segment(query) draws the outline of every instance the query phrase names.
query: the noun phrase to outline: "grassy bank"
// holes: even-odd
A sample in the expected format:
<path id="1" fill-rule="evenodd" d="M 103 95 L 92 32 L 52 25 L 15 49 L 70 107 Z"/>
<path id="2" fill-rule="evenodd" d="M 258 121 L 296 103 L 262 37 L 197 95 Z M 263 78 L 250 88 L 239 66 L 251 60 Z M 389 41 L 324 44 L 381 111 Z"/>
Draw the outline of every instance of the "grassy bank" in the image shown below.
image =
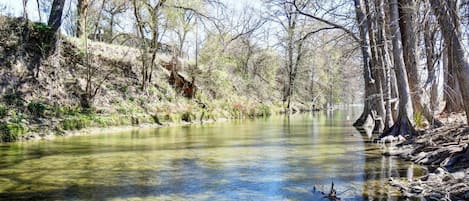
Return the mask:
<path id="1" fill-rule="evenodd" d="M 281 104 L 275 100 L 280 100 L 273 84 L 274 80 L 263 80 L 266 84 L 254 87 L 253 83 L 260 80 L 233 73 L 232 67 L 223 63 L 210 63 L 204 65 L 202 61 L 197 70 L 190 62 L 178 57 L 177 67 L 180 79 L 184 78 L 186 84 L 194 84 L 189 81 L 195 82 L 197 92 L 190 98 L 184 97 L 184 89 L 171 82 L 171 71 L 163 67 L 171 62 L 171 55 L 160 53 L 155 54 L 154 69 L 151 73 L 152 79 L 147 82 L 146 87 L 142 87 L 142 61 L 147 64 L 153 56 L 144 54 L 139 48 L 89 41 L 85 44 L 83 39 L 53 35 L 45 24 L 26 21 L 20 18 L 0 17 L 0 142 L 12 142 L 35 134 L 43 136 L 60 135 L 87 128 L 102 128 L 118 126 L 137 126 L 143 124 L 173 124 L 206 120 L 254 118 L 265 116 L 280 112 Z"/>
<path id="2" fill-rule="evenodd" d="M 132 102 L 124 103 L 116 106 L 116 112 L 110 113 L 106 113 L 102 111 L 86 109 L 75 107 L 52 106 L 45 103 L 33 102 L 29 103 L 21 110 L 16 107 L 12 109 L 4 105 L 0 105 L 0 113 L 1 117 L 0 126 L 0 137 L 2 142 L 8 142 L 29 139 L 27 136 L 32 136 L 63 135 L 71 131 L 78 131 L 88 128 L 103 128 L 121 126 L 138 126 L 144 124 L 167 125 L 175 125 L 194 122 L 216 121 L 218 119 L 241 119 L 248 118 L 267 117 L 281 110 L 279 106 L 272 104 L 266 104 L 238 101 L 229 102 L 223 101 L 216 101 L 203 106 L 191 100 L 183 100 L 176 103 L 169 102 L 157 104 L 151 113 L 144 111 L 137 105 Z"/>

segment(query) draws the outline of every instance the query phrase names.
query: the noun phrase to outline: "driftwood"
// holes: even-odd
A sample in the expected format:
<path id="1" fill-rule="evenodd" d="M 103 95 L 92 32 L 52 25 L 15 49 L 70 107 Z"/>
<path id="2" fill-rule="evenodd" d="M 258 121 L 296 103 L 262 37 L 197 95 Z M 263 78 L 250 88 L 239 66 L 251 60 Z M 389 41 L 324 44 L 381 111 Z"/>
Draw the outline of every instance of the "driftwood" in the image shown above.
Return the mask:
<path id="1" fill-rule="evenodd" d="M 324 196 L 321 198 L 327 199 L 331 201 L 341 201 L 341 199 L 337 196 L 337 192 L 334 187 L 334 183 L 332 180 L 331 187 L 329 193 L 325 194 L 327 193 L 322 192 L 317 190 L 316 187 L 314 187 L 313 192 L 315 193 L 319 193 Z"/>

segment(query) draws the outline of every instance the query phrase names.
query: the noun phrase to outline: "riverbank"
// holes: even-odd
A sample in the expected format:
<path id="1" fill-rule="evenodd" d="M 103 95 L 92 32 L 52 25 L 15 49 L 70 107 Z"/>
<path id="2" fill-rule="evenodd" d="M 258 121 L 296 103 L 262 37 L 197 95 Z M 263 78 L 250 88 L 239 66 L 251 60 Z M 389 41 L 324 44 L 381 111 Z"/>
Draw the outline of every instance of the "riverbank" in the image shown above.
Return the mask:
<path id="1" fill-rule="evenodd" d="M 105 133 L 107 134 L 112 133 L 127 132 L 138 129 L 151 129 L 167 127 L 183 126 L 199 124 L 208 124 L 218 122 L 224 122 L 230 120 L 225 118 L 218 118 L 217 120 L 213 119 L 187 122 L 183 121 L 179 122 L 169 122 L 160 124 L 154 123 L 147 123 L 136 125 L 115 126 L 103 127 L 92 127 L 75 130 L 63 131 L 59 133 L 49 130 L 39 133 L 38 132 L 34 133 L 29 133 L 20 137 L 18 141 L 44 140 L 51 140 L 57 137 L 66 137 L 88 135 L 102 134 Z"/>
<path id="2" fill-rule="evenodd" d="M 424 131 L 417 137 L 398 144 L 390 153 L 390 154 L 416 163 L 428 167 L 429 173 L 423 177 L 410 180 L 395 180 L 391 179 L 391 184 L 400 188 L 404 195 L 408 197 L 422 197 L 428 200 L 469 200 L 469 126 L 466 125 L 462 114 L 453 114 L 444 118 L 445 122 L 445 126 L 438 128 Z"/>
<path id="3" fill-rule="evenodd" d="M 0 16 L 0 54 L 0 143 L 67 135 L 93 128 L 105 129 L 113 127 L 140 127 L 144 125 L 160 126 L 223 119 L 240 119 L 267 116 L 283 111 L 277 88 L 271 83 L 258 86 L 252 84 L 259 80 L 232 73 L 226 66 L 210 66 L 212 76 L 200 76 L 209 68 L 201 64 L 197 68 L 187 59 L 174 57 L 166 52 L 157 52 L 154 56 L 153 71 L 145 73 L 141 58 L 142 51 L 136 47 L 105 43 L 64 36 L 55 36 L 45 24 L 32 22 L 19 18 Z M 148 74 L 151 78 L 144 86 L 142 74 Z M 175 76 L 170 68 L 177 68 L 178 83 L 174 82 Z"/>

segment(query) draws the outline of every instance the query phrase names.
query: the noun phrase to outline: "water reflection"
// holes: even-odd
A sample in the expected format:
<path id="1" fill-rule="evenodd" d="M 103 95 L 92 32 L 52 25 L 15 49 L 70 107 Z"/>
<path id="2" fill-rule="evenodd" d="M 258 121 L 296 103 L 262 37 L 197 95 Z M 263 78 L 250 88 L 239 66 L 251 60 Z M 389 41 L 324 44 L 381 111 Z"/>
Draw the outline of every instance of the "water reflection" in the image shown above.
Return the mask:
<path id="1" fill-rule="evenodd" d="M 321 195 L 312 193 L 313 187 L 325 191 L 329 191 L 331 180 L 335 183 L 337 191 L 344 200 L 398 200 L 398 192 L 387 185 L 388 177 L 406 177 L 411 171 L 414 176 L 420 174 L 418 168 L 392 158 L 382 156 L 379 146 L 365 143 L 366 139 L 351 127 L 350 114 L 340 111 L 335 111 L 327 116 L 322 113 L 298 115 L 290 118 L 276 117 L 269 119 L 252 120 L 149 130 L 141 130 L 125 133 L 62 138 L 52 141 L 34 142 L 0 145 L 0 200 L 131 200 L 135 199 L 152 200 L 321 200 Z"/>

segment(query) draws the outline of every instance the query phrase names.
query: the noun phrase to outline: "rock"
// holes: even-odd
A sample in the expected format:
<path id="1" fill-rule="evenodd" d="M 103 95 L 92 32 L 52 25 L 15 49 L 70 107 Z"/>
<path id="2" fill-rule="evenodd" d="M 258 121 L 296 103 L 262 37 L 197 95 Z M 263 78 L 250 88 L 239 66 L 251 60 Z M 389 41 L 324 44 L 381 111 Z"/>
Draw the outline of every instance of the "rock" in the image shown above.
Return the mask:
<path id="1" fill-rule="evenodd" d="M 466 175 L 463 171 L 459 171 L 451 174 L 453 178 L 457 180 L 461 180 L 465 178 L 466 176 Z"/>
<path id="2" fill-rule="evenodd" d="M 424 188 L 420 186 L 412 186 L 410 190 L 411 190 L 411 193 L 420 194 L 424 191 Z"/>
<path id="3" fill-rule="evenodd" d="M 435 174 L 442 175 L 447 173 L 447 171 L 440 167 L 438 167 L 434 172 Z"/>

